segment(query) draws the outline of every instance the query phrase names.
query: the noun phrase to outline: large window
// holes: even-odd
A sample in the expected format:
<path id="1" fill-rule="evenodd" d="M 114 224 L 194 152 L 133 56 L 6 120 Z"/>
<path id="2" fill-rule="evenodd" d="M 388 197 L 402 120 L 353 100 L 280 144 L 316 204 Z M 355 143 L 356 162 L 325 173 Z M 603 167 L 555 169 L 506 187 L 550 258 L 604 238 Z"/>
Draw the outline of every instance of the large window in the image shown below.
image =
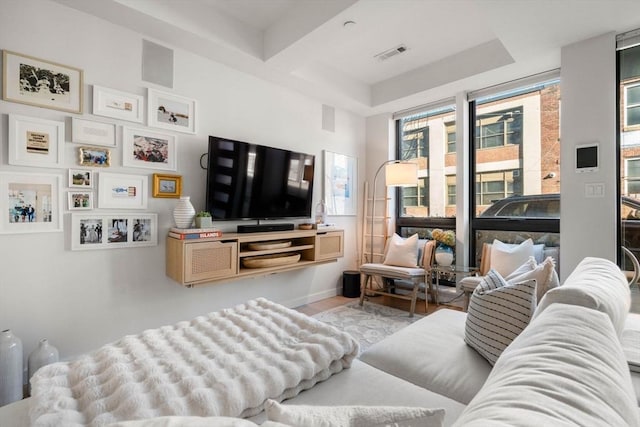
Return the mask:
<path id="1" fill-rule="evenodd" d="M 456 200 L 456 123 L 454 103 L 442 102 L 434 107 L 428 107 L 397 118 L 396 122 L 398 159 L 415 161 L 419 167 L 419 179 L 417 187 L 399 188 L 396 224 L 401 234 L 405 235 L 417 232 L 422 236 L 428 236 L 430 228 L 455 228 Z"/>
<path id="2" fill-rule="evenodd" d="M 559 246 L 560 186 L 559 144 L 560 114 L 560 86 L 557 78 L 547 80 L 543 80 L 518 88 L 475 97 L 470 105 L 474 146 L 471 163 L 472 167 L 473 185 L 471 222 L 472 230 L 472 260 L 478 261 L 478 255 L 483 243 L 491 243 L 494 238 L 515 244 L 530 237 L 535 243 L 550 246 Z"/>
<path id="3" fill-rule="evenodd" d="M 640 46 L 624 48 L 624 37 L 618 40 L 619 47 L 618 54 L 619 104 L 619 166 L 620 216 L 618 241 L 620 246 L 625 246 L 640 259 Z M 631 261 L 620 253 L 621 267 L 626 270 L 632 270 Z"/>

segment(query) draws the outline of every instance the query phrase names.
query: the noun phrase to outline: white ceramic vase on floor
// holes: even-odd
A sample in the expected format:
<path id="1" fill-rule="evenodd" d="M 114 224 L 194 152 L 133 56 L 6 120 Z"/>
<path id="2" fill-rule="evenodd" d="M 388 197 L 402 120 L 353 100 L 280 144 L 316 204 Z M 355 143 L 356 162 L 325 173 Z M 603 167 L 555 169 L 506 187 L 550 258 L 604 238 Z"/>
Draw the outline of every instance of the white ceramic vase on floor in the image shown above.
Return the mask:
<path id="1" fill-rule="evenodd" d="M 182 196 L 174 208 L 173 214 L 176 227 L 181 228 L 190 228 L 193 223 L 195 215 L 195 210 L 193 206 L 190 201 L 190 197 L 186 196 Z"/>
<path id="2" fill-rule="evenodd" d="M 0 406 L 8 404 L 23 399 L 23 350 L 21 340 L 12 333 L 10 329 L 0 331 Z"/>
<path id="3" fill-rule="evenodd" d="M 59 354 L 57 348 L 50 344 L 47 339 L 42 339 L 39 343 L 38 347 L 33 351 L 30 354 L 28 358 L 28 378 L 30 379 L 38 369 L 46 365 L 57 362 L 59 359 Z"/>

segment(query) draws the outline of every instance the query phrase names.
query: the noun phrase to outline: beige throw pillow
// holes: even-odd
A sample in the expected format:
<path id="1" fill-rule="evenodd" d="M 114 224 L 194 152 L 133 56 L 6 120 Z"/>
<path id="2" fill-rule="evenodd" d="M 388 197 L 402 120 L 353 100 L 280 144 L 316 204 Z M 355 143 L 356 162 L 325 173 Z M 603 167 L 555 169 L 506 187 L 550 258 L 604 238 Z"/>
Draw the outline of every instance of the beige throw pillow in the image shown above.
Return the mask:
<path id="1" fill-rule="evenodd" d="M 502 277 L 506 277 L 527 261 L 529 257 L 534 256 L 534 245 L 532 240 L 528 239 L 520 244 L 516 245 L 503 243 L 497 239 L 493 241 L 491 248 L 491 263 L 490 268 L 496 270 Z"/>
<path id="2" fill-rule="evenodd" d="M 394 233 L 389 242 L 383 264 L 388 265 L 413 268 L 417 267 L 418 255 L 418 234 L 415 234 L 405 239 Z"/>
<path id="3" fill-rule="evenodd" d="M 536 280 L 536 298 L 539 303 L 547 291 L 556 287 L 559 286 L 559 279 L 555 267 L 554 259 L 548 256 L 544 261 L 531 270 L 523 272 L 519 269 L 507 278 L 506 281 L 511 284 L 520 283 L 531 279 Z M 522 272 L 519 274 L 515 273 Z"/>
<path id="4" fill-rule="evenodd" d="M 268 421 L 274 421 L 293 426 L 316 427 L 380 427 L 385 426 L 410 427 L 443 427 L 445 413 L 445 409 L 433 409 L 413 407 L 373 406 L 322 406 L 300 405 L 281 405 L 273 400 L 266 400 L 265 409 Z"/>

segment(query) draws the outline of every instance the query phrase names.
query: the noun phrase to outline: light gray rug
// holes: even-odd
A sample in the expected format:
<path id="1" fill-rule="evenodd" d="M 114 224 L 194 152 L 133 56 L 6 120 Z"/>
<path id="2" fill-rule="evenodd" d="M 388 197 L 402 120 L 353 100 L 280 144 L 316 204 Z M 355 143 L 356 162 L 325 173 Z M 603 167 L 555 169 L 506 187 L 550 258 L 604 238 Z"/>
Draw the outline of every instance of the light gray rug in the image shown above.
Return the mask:
<path id="1" fill-rule="evenodd" d="M 360 353 L 387 336 L 401 329 L 422 318 L 422 315 L 416 314 L 412 317 L 405 311 L 374 303 L 365 301 L 363 308 L 359 306 L 358 299 L 346 304 L 317 314 L 312 317 L 334 326 L 352 335 L 360 344 Z"/>

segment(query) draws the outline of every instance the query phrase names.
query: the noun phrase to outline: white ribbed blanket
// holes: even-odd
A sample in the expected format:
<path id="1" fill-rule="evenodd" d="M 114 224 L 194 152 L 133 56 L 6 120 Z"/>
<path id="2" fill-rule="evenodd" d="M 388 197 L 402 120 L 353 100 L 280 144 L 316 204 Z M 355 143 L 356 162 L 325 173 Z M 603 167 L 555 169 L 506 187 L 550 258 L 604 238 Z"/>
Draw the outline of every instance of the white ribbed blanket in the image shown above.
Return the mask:
<path id="1" fill-rule="evenodd" d="M 102 426 L 113 422 L 170 415 L 247 417 L 259 413 L 267 399 L 282 400 L 293 396 L 349 366 L 358 352 L 358 343 L 348 334 L 317 320 L 263 298 L 259 298 L 238 306 L 198 317 L 193 320 L 142 332 L 107 345 L 74 361 L 56 363 L 40 369 L 31 380 L 32 390 L 30 417 L 34 426 Z"/>

